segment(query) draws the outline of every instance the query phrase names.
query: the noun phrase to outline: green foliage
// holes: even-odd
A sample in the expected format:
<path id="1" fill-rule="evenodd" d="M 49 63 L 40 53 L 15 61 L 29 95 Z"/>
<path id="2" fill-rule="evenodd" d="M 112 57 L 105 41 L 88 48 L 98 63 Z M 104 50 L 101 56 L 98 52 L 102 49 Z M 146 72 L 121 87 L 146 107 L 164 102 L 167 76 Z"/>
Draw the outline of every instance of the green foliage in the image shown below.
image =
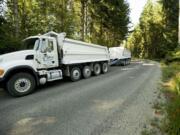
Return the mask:
<path id="1" fill-rule="evenodd" d="M 166 107 L 165 109 L 167 113 L 167 117 L 165 117 L 163 125 L 163 132 L 164 132 L 169 135 L 179 135 L 180 133 L 180 97 L 180 63 L 178 62 L 174 62 L 172 63 L 167 64 L 169 65 L 164 64 L 162 67 L 163 77 L 163 82 L 167 83 L 166 84 L 163 88 L 165 92 L 165 94 L 167 101 Z"/>
<path id="2" fill-rule="evenodd" d="M 179 116 L 180 112 L 180 96 L 177 96 L 173 99 L 172 99 L 171 103 L 170 101 L 167 107 L 168 118 L 167 116 L 167 118 L 169 122 L 167 124 L 166 130 L 168 134 L 169 135 L 179 135 L 180 133 L 180 114 Z"/>
<path id="3" fill-rule="evenodd" d="M 20 46 L 20 42 L 19 39 L 13 38 L 8 36 L 8 31 L 7 33 L 8 29 L 8 24 L 5 19 L 1 16 L 0 17 L 0 54 L 1 54 L 13 51 L 18 50 L 19 46 Z"/>
<path id="4" fill-rule="evenodd" d="M 162 69 L 162 73 L 163 81 L 167 81 L 175 76 L 180 72 L 180 68 L 179 64 L 180 64 L 179 62 L 175 62 L 168 64 L 169 65 L 163 64 Z"/>
<path id="5" fill-rule="evenodd" d="M 166 60 L 165 58 L 166 62 L 167 63 L 171 63 L 169 62 L 178 61 L 176 62 L 180 61 L 180 48 L 176 48 L 175 51 L 173 51 L 169 52 L 166 56 Z"/>
<path id="6" fill-rule="evenodd" d="M 20 41 L 12 38 L 10 39 L 5 39 L 0 41 L 0 54 L 8 53 L 11 52 L 19 50 L 21 44 Z"/>
<path id="7" fill-rule="evenodd" d="M 178 38 L 178 26 L 179 10 L 179 1 L 177 0 L 162 0 L 163 10 L 165 13 L 164 18 L 165 16 L 166 29 L 165 34 L 167 41 L 167 42 L 169 46 L 171 51 L 173 51 L 175 47 L 179 44 L 177 44 Z"/>
<path id="8" fill-rule="evenodd" d="M 67 32 L 67 37 L 84 40 L 88 42 L 91 42 L 109 46 L 119 45 L 124 39 L 128 32 L 129 14 L 129 6 L 125 0 L 115 0 L 111 1 L 103 0 L 6 0 L 7 9 L 3 11 L 2 18 L 4 22 L 1 22 L 0 30 L 0 38 L 2 38 L 0 45 L 1 52 L 5 52 L 9 51 L 8 47 L 12 44 L 16 44 L 16 41 L 22 40 L 22 39 L 27 37 L 33 35 L 41 34 L 52 30 L 58 32 Z M 0 0 L 0 8 L 3 3 L 3 0 Z M 19 45 L 12 45 L 13 48 L 15 48 Z"/>
<path id="9" fill-rule="evenodd" d="M 14 12 L 14 4 L 12 0 L 8 0 L 7 7 L 8 5 L 8 9 L 6 13 L 6 17 L 8 22 L 12 24 L 10 26 L 11 30 L 10 35 L 11 35 L 16 32 L 15 29 L 15 18 L 18 18 L 18 37 L 22 39 L 28 36 L 46 32 L 52 30 L 59 32 L 66 32 L 69 37 L 73 34 L 75 26 L 75 21 L 73 16 L 74 16 L 72 3 L 69 2 L 65 0 L 32 0 L 18 0 L 18 12 L 16 15 Z"/>
<path id="10" fill-rule="evenodd" d="M 179 94 L 177 95 L 180 95 L 180 73 L 178 73 L 174 78 L 175 88 L 174 86 L 175 91 Z"/>
<path id="11" fill-rule="evenodd" d="M 118 46 L 124 39 L 128 32 L 129 16 L 129 5 L 123 0 L 115 0 L 111 1 L 103 0 L 91 0 L 93 1 L 91 5 L 92 6 L 91 13 L 91 18 L 97 21 L 93 21 L 91 22 L 92 32 L 92 40 L 94 40 L 97 36 L 100 38 L 95 41 L 96 42 L 100 44 L 106 44 L 109 46 Z"/>
<path id="12" fill-rule="evenodd" d="M 160 2 L 153 2 L 152 0 L 148 0 L 148 1 L 141 16 L 139 25 L 136 27 L 134 31 L 130 36 L 128 40 L 128 46 L 136 57 L 145 58 L 152 58 L 150 59 L 157 58 L 165 58 L 167 54 L 172 51 L 177 47 L 178 37 L 178 16 L 178 1 L 171 1 L 163 0 Z"/>

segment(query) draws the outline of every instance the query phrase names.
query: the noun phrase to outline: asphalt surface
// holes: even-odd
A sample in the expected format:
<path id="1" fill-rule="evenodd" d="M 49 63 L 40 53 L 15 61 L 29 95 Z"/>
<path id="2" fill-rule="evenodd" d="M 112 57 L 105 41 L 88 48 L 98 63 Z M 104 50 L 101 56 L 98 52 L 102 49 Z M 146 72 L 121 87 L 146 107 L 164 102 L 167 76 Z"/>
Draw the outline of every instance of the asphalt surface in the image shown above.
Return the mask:
<path id="1" fill-rule="evenodd" d="M 47 84 L 32 94 L 21 98 L 14 98 L 10 96 L 4 91 L 0 90 L 0 135 L 139 135 L 144 127 L 146 122 L 152 117 L 152 103 L 155 99 L 157 91 L 157 87 L 160 79 L 161 72 L 158 63 L 147 61 L 139 61 L 135 62 L 132 62 L 131 65 L 124 67 L 111 67 L 109 73 L 95 77 L 92 77 L 88 79 L 83 79 L 77 82 L 71 82 L 67 80 Z"/>

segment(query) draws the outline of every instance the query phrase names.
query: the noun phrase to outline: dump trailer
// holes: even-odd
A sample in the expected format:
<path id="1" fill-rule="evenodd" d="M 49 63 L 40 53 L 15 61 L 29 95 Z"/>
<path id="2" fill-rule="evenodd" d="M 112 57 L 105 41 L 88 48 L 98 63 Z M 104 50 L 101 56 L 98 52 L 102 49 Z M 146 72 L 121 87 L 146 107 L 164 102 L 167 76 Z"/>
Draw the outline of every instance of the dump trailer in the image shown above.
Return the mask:
<path id="1" fill-rule="evenodd" d="M 49 82 L 62 79 L 65 77 L 69 77 L 73 81 L 77 81 L 83 78 L 89 78 L 93 74 L 97 76 L 103 73 L 108 72 L 110 59 L 109 54 L 108 48 L 103 46 L 88 43 L 71 39 L 66 38 L 66 34 L 62 33 L 48 32 L 43 35 L 27 37 L 23 42 L 22 50 L 2 55 L 0 55 L 0 82 L 1 86 L 5 86 L 5 89 L 13 96 L 23 96 L 31 93 L 35 90 L 37 86 L 42 85 Z"/>
<path id="2" fill-rule="evenodd" d="M 113 47 L 109 48 L 110 57 L 110 61 L 111 65 L 122 65 L 124 66 L 130 64 L 131 58 L 131 52 L 127 49 L 124 47 Z"/>

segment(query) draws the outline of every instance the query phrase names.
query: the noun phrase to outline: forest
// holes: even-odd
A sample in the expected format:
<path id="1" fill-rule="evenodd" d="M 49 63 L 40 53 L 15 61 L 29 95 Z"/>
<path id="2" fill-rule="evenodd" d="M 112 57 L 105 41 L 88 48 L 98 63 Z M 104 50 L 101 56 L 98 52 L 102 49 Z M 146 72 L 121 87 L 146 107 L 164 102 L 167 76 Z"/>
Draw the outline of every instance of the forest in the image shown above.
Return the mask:
<path id="1" fill-rule="evenodd" d="M 125 0 L 115 0 L 111 1 L 107 0 L 0 0 L 0 54 L 16 50 L 20 45 L 20 41 L 25 38 L 32 35 L 42 34 L 49 31 L 62 32 L 67 32 L 67 37 L 110 47 L 113 46 L 118 46 L 126 41 L 126 45 L 131 51 L 134 57 L 141 58 L 160 59 L 164 59 L 173 55 L 172 52 L 176 51 L 178 47 L 178 0 L 148 0 L 141 15 L 139 24 L 135 27 L 133 31 L 131 29 L 130 11 L 129 3 Z"/>
<path id="2" fill-rule="evenodd" d="M 19 45 L 19 41 L 28 36 L 33 35 L 42 34 L 49 31 L 62 32 L 66 32 L 67 37 L 88 42 L 109 46 L 118 46 L 125 38 L 128 33 L 128 24 L 130 23 L 129 16 L 129 12 L 130 12 L 128 3 L 124 0 L 115 0 L 111 1 L 107 0 L 0 0 L 1 9 L 0 18 L 0 53 L 9 52 L 7 51 L 15 50 Z"/>
<path id="3" fill-rule="evenodd" d="M 134 56 L 138 58 L 162 59 L 167 59 L 165 58 L 170 57 L 174 54 L 171 52 L 177 52 L 178 48 L 178 27 L 179 7 L 179 1 L 177 0 L 160 0 L 158 1 L 148 0 L 141 15 L 139 24 L 134 29 L 133 33 L 131 33 L 129 39 L 128 37 L 127 47 L 130 48 L 133 53 Z"/>

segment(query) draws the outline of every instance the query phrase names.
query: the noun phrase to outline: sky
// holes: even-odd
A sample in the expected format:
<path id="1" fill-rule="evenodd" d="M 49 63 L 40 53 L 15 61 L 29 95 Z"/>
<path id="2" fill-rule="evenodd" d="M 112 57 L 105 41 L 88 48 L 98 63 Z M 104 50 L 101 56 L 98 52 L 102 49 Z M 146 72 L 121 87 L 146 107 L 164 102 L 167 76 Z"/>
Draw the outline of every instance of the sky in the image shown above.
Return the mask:
<path id="1" fill-rule="evenodd" d="M 133 25 L 133 27 L 139 23 L 139 19 L 145 5 L 147 1 L 148 0 L 127 0 L 127 1 L 130 5 L 130 10 L 131 10 L 130 14 L 130 18 Z"/>

